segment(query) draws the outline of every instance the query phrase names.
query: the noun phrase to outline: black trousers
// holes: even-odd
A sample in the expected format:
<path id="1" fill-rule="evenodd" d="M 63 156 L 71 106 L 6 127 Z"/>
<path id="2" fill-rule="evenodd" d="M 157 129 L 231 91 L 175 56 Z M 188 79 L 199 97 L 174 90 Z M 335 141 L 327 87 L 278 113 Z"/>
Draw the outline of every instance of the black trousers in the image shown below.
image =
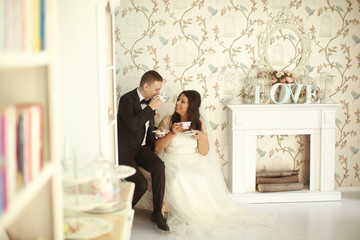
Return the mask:
<path id="1" fill-rule="evenodd" d="M 151 149 L 151 148 L 145 145 L 141 147 L 138 153 L 136 154 L 135 159 L 126 163 L 136 169 L 136 173 L 130 177 L 126 178 L 127 181 L 135 183 L 135 189 L 132 203 L 132 207 L 134 207 L 148 189 L 148 184 L 146 179 L 139 169 L 138 167 L 140 166 L 146 170 L 151 173 L 152 183 L 153 200 L 154 212 L 160 212 L 162 208 L 163 201 L 165 189 L 165 166 L 163 162 Z"/>

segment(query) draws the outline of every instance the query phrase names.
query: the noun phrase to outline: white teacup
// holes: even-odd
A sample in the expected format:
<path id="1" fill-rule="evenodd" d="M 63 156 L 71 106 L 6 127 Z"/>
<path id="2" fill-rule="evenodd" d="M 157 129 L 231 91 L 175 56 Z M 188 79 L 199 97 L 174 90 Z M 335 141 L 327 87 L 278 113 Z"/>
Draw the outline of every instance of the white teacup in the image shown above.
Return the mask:
<path id="1" fill-rule="evenodd" d="M 156 96 L 159 96 L 160 100 L 162 100 L 163 103 L 167 102 L 169 98 L 168 98 L 166 93 L 162 93 Z"/>
<path id="2" fill-rule="evenodd" d="M 191 121 L 187 121 L 189 122 L 181 122 L 179 123 L 182 128 L 185 129 L 189 129 L 191 124 Z"/>

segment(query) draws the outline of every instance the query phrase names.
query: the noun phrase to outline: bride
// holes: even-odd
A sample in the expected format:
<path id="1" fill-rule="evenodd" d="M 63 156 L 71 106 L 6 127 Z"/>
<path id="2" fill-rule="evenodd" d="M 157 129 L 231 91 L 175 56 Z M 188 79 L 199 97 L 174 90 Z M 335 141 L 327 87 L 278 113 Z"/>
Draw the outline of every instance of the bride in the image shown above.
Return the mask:
<path id="1" fill-rule="evenodd" d="M 196 90 L 188 90 L 182 92 L 178 97 L 174 113 L 163 118 L 159 124 L 160 130 L 170 130 L 164 137 L 162 134 L 155 144 L 155 151 L 164 162 L 165 164 L 166 183 L 164 196 L 168 211 L 168 217 L 167 221 L 171 231 L 175 231 L 182 235 L 195 231 L 204 231 L 211 235 L 218 230 L 222 230 L 234 227 L 241 227 L 251 225 L 258 225 L 267 226 L 271 223 L 266 220 L 262 214 L 251 210 L 250 206 L 241 206 L 231 200 L 227 194 L 227 189 L 221 171 L 220 165 L 216 159 L 214 151 L 210 149 L 209 144 L 208 129 L 205 122 L 200 115 L 201 96 Z M 184 130 L 179 122 L 191 121 L 190 131 Z"/>

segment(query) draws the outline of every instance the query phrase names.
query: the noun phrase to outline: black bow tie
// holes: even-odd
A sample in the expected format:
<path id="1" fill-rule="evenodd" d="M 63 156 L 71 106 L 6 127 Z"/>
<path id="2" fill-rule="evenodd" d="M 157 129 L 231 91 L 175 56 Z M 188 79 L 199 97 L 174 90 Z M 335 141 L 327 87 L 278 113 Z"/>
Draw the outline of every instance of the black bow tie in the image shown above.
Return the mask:
<path id="1" fill-rule="evenodd" d="M 151 99 L 146 100 L 144 99 L 140 101 L 141 104 L 145 104 L 148 105 L 150 103 Z"/>

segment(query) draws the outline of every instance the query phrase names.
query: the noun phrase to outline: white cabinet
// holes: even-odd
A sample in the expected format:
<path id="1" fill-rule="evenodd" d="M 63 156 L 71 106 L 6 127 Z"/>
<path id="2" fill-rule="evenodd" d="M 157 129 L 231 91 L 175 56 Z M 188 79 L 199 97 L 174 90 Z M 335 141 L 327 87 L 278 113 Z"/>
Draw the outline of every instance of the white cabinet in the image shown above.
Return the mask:
<path id="1" fill-rule="evenodd" d="M 57 8 L 55 0 L 23 1 L 2 0 L 0 8 L 6 6 L 6 11 L 0 11 L 0 20 L 2 27 L 0 31 L 1 40 L 0 53 L 0 112 L 9 107 L 18 104 L 40 103 L 43 110 L 43 135 L 42 167 L 39 173 L 15 191 L 14 195 L 7 203 L 7 207 L 1 211 L 0 224 L 1 228 L 9 230 L 12 236 L 21 239 L 63 239 L 62 223 L 63 219 L 60 173 L 60 161 L 58 157 L 58 123 L 58 96 L 55 88 L 57 83 L 56 40 L 57 23 L 56 22 Z M 3 202 L 5 198 L 3 188 L 1 196 Z M 35 41 L 41 41 L 38 46 L 34 45 Z M 7 140 L 6 145 L 13 144 Z M 30 162 L 29 168 L 34 164 Z M 34 24 L 38 20 L 38 25 Z M 17 143 L 13 143 L 17 147 Z"/>
<path id="2" fill-rule="evenodd" d="M 116 112 L 115 73 L 114 48 L 114 18 L 113 13 L 115 8 L 121 1 L 95 0 L 61 0 L 59 5 L 60 49 L 59 53 L 60 59 L 60 78 L 63 100 L 61 108 L 62 112 L 63 132 L 61 144 L 64 145 L 65 139 L 69 139 L 70 158 L 74 157 L 75 152 L 80 168 L 84 166 L 90 161 L 101 157 L 117 164 Z M 65 147 L 62 147 L 63 157 Z M 111 120 L 108 115 L 112 115 Z"/>

